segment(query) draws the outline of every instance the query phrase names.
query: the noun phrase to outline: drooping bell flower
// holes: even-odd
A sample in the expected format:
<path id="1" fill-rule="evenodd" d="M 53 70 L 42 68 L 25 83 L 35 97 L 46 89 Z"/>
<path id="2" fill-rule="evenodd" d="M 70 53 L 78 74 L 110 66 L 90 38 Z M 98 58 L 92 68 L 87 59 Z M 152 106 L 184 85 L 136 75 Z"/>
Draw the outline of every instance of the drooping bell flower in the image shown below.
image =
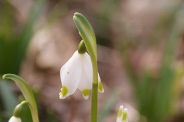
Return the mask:
<path id="1" fill-rule="evenodd" d="M 75 52 L 71 58 L 62 66 L 60 72 L 61 82 L 62 86 L 61 91 L 59 94 L 59 98 L 61 99 L 65 99 L 67 97 L 71 95 L 75 92 L 77 88 L 82 92 L 83 96 L 84 99 L 88 99 L 90 92 L 90 91 L 92 88 L 92 82 L 93 78 L 92 73 L 92 65 L 91 60 L 87 52 L 81 54 L 79 51 L 75 51 Z M 99 73 L 98 75 L 98 91 L 103 93 L 104 91 L 100 78 Z"/>
<path id="2" fill-rule="evenodd" d="M 84 99 L 88 99 L 90 92 L 90 91 L 92 88 L 92 84 L 93 78 L 92 73 L 92 65 L 90 57 L 87 52 L 80 53 L 79 51 L 75 51 L 75 52 L 71 58 L 62 66 L 60 72 L 61 82 L 62 86 L 61 91 L 59 94 L 59 98 L 61 99 L 65 99 L 67 97 L 71 95 L 75 92 L 77 88 L 82 92 L 83 96 Z M 98 75 L 98 91 L 103 93 L 104 91 L 100 78 L 99 73 Z"/>

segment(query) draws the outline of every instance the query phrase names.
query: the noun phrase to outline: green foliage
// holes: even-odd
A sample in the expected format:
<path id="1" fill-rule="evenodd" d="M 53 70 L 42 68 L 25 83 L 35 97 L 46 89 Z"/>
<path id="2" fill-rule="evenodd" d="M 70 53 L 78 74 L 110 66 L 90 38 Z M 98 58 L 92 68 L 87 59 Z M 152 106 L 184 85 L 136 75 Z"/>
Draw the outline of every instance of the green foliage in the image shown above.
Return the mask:
<path id="1" fill-rule="evenodd" d="M 40 14 L 43 10 L 45 5 L 46 0 L 39 0 L 35 1 L 35 4 L 29 14 L 30 14 L 28 19 L 22 26 L 22 23 L 18 23 L 17 17 L 16 16 L 18 12 L 14 7 L 9 1 L 5 0 L 0 2 L 0 74 L 10 73 L 18 74 L 19 72 L 20 66 L 25 56 L 27 49 L 29 43 L 34 33 L 33 30 L 35 23 L 39 18 Z M 14 98 L 18 97 L 10 91 L 11 87 L 9 86 L 10 82 L 4 82 L 4 80 L 0 80 L 0 110 L 0 121 L 1 119 L 4 121 L 8 121 L 8 120 L 12 114 L 14 108 L 17 103 L 17 99 Z M 26 110 L 23 114 L 27 114 Z M 30 117 L 26 119 L 30 119 Z M 28 122 L 30 121 L 25 121 Z"/>
<path id="2" fill-rule="evenodd" d="M 2 119 L 3 121 L 7 121 L 9 118 L 10 117 L 12 116 L 14 108 L 17 105 L 17 101 L 16 96 L 13 91 L 12 92 L 8 82 L 0 78 L 0 96 L 2 103 L 0 106 L 0 120 Z"/>
<path id="3" fill-rule="evenodd" d="M 33 7 L 27 22 L 25 24 L 22 29 L 18 27 L 13 23 L 17 22 L 14 12 L 17 12 L 13 10 L 16 9 L 7 1 L 3 1 L 1 6 L 0 9 L 0 19 L 1 17 L 0 26 L 0 60 L 0 74 L 10 73 L 18 74 L 21 63 L 26 53 L 27 48 L 30 41 L 33 35 L 33 28 L 35 23 L 39 17 L 44 5 L 44 0 L 38 0 L 35 4 L 35 6 Z M 14 28 L 19 28 L 19 31 L 14 30 Z"/>
<path id="4" fill-rule="evenodd" d="M 177 48 L 177 46 L 179 43 L 179 39 L 181 35 L 181 30 L 184 23 L 180 21 L 183 16 L 181 13 L 183 12 L 183 5 L 181 4 L 178 5 L 174 5 L 174 6 L 171 10 L 170 9 L 167 15 L 159 21 L 158 25 L 153 32 L 153 33 L 151 37 L 152 38 L 156 37 L 157 41 L 156 42 L 158 43 L 156 44 L 161 43 L 157 40 L 162 39 L 163 33 L 167 33 L 168 37 L 166 39 L 165 37 L 166 43 L 163 58 L 161 64 L 160 70 L 158 75 L 154 75 L 147 71 L 142 72 L 140 77 L 138 76 L 134 70 L 133 66 L 131 64 L 127 55 L 127 50 L 122 48 L 122 52 L 124 64 L 126 71 L 130 79 L 134 89 L 138 104 L 138 109 L 141 115 L 142 115 L 146 117 L 148 122 L 162 122 L 171 115 L 172 111 L 171 107 L 172 105 L 173 97 L 172 88 L 174 84 L 175 78 L 175 73 L 173 67 L 173 61 L 174 61 Z M 162 31 L 162 34 L 158 33 Z"/>

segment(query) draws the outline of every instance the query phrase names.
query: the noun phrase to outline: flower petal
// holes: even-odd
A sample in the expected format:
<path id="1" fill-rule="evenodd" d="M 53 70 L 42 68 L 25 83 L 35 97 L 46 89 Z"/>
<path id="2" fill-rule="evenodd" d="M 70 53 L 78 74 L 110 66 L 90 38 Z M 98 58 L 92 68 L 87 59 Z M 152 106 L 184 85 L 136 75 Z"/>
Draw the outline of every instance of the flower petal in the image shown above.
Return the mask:
<path id="1" fill-rule="evenodd" d="M 98 90 L 100 93 L 104 93 L 104 89 L 102 83 L 101 84 L 101 79 L 99 73 L 98 74 Z"/>
<path id="2" fill-rule="evenodd" d="M 121 105 L 119 109 L 118 115 L 116 121 L 117 122 L 122 122 L 123 116 L 124 109 L 123 111 L 123 106 Z"/>
<path id="3" fill-rule="evenodd" d="M 78 88 L 83 94 L 83 98 L 86 99 L 88 99 L 90 91 L 92 87 L 92 84 L 86 76 L 86 73 L 83 73 L 81 77 L 81 79 L 79 83 Z"/>
<path id="4" fill-rule="evenodd" d="M 89 55 L 87 54 L 89 53 L 85 53 L 84 55 L 83 62 L 84 72 L 86 73 L 87 77 L 89 80 L 87 80 L 91 82 L 91 88 L 92 88 L 93 74 L 92 67 L 92 63 Z M 104 93 L 104 90 L 103 86 L 101 82 L 101 79 L 98 72 L 98 90 L 100 93 Z M 84 74 L 83 72 L 82 74 Z"/>
<path id="5" fill-rule="evenodd" d="M 84 99 L 88 99 L 90 92 L 90 91 L 92 88 L 92 66 L 90 58 L 88 54 L 87 53 L 83 53 L 85 54 L 82 54 L 82 59 L 81 57 L 82 61 L 82 66 L 83 64 L 82 70 L 82 74 L 81 79 L 79 83 L 78 89 L 83 93 L 83 97 Z"/>
<path id="6" fill-rule="evenodd" d="M 68 61 L 66 64 L 64 64 L 60 71 L 60 74 L 62 86 L 61 92 L 59 93 L 60 97 L 60 99 L 63 99 L 70 95 L 72 95 L 76 90 L 78 86 L 79 82 L 81 78 L 82 70 L 82 65 L 81 54 L 77 53 L 79 52 L 77 50 L 73 55 Z"/>
<path id="7" fill-rule="evenodd" d="M 84 53 L 83 56 L 82 60 L 83 60 L 82 64 L 83 62 L 83 70 L 86 74 L 86 76 L 91 83 L 91 85 L 93 80 L 93 76 L 92 63 L 90 57 L 88 54 L 89 53 Z"/>
<path id="8" fill-rule="evenodd" d="M 82 91 L 83 97 L 86 101 L 89 97 L 90 91 L 90 89 L 83 89 Z"/>
<path id="9" fill-rule="evenodd" d="M 122 122 L 128 122 L 128 110 L 129 109 L 125 108 L 123 114 Z"/>
<path id="10" fill-rule="evenodd" d="M 9 121 L 7 122 L 21 122 L 21 119 L 17 117 L 13 116 L 9 119 Z"/>

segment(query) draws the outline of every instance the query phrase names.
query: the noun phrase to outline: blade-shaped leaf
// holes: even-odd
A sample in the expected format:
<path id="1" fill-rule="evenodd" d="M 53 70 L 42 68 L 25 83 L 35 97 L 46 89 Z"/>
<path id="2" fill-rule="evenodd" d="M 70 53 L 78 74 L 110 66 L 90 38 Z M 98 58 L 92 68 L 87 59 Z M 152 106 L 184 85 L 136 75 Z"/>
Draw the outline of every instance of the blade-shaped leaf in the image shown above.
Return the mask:
<path id="1" fill-rule="evenodd" d="M 2 98 L 3 105 L 5 109 L 6 114 L 9 116 L 11 116 L 13 112 L 14 108 L 17 104 L 17 100 L 15 96 L 15 94 L 13 94 L 13 93 L 10 89 L 8 82 L 3 81 L 5 80 L 0 79 L 0 94 Z"/>

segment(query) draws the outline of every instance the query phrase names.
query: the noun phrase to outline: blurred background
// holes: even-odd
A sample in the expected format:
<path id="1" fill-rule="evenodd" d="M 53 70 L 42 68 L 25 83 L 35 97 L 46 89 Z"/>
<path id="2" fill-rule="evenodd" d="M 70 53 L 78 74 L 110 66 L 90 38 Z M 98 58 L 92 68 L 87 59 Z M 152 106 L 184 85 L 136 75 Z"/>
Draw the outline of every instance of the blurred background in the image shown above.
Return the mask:
<path id="1" fill-rule="evenodd" d="M 61 67 L 72 55 L 77 48 L 77 46 L 81 39 L 72 19 L 74 12 L 81 12 L 90 22 L 95 30 L 98 46 L 98 61 L 99 71 L 105 91 L 105 93 L 99 95 L 99 107 L 98 122 L 115 122 L 119 107 L 121 104 L 128 108 L 129 122 L 184 122 L 184 1 L 180 0 L 92 0 L 25 0 L 0 0 L 0 75 L 7 73 L 12 73 L 17 74 L 24 78 L 34 91 L 38 107 L 40 120 L 42 122 L 89 122 L 90 118 L 90 109 L 91 97 L 87 100 L 83 99 L 82 94 L 78 91 L 73 95 L 64 100 L 59 100 L 59 95 L 61 84 L 59 73 Z M 6 81 L 0 78 L 0 122 L 6 122 L 12 116 L 14 107 L 24 99 L 19 90 L 12 81 Z M 22 116 L 23 122 L 32 122 L 30 112 L 27 106 Z"/>

